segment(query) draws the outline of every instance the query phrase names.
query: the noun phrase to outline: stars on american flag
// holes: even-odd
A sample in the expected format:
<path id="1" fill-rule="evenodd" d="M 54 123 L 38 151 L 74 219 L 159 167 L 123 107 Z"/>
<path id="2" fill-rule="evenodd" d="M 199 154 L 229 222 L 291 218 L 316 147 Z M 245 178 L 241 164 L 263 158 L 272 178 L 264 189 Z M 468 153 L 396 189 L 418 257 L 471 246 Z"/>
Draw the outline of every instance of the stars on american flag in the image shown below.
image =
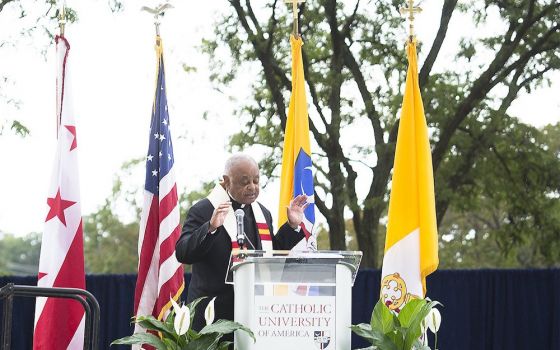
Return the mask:
<path id="1" fill-rule="evenodd" d="M 157 195 L 159 188 L 159 183 L 169 172 L 173 165 L 174 161 L 171 138 L 169 129 L 170 125 L 166 95 L 165 89 L 156 89 L 156 102 L 153 110 L 150 134 L 154 137 L 150 137 L 149 148 L 146 158 L 146 182 L 145 189 Z M 165 84 L 165 79 L 163 75 L 159 75 L 158 79 L 162 79 L 158 83 L 162 88 Z"/>
<path id="2" fill-rule="evenodd" d="M 160 139 L 158 140 L 162 141 L 166 139 L 165 134 L 161 134 L 155 133 L 154 136 L 155 139 Z"/>

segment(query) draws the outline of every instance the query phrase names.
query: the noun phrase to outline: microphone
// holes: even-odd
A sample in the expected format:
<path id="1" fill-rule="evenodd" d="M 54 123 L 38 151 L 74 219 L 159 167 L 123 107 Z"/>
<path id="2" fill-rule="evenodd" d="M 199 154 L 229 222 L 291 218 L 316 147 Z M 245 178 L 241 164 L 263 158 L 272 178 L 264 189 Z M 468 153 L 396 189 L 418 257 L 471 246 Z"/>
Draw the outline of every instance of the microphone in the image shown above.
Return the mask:
<path id="1" fill-rule="evenodd" d="M 244 224 L 243 219 L 245 214 L 243 210 L 238 208 L 235 212 L 236 221 L 237 225 L 237 242 L 239 246 L 240 249 L 243 249 L 244 241 Z"/>

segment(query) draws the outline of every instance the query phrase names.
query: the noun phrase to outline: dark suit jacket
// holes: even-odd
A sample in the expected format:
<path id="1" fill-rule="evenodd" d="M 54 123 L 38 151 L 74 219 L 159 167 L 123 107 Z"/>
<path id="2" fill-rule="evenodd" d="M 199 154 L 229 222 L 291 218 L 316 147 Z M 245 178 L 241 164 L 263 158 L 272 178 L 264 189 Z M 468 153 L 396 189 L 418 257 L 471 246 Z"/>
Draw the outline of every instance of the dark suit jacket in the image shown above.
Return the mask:
<path id="1" fill-rule="evenodd" d="M 187 303 L 202 296 L 209 297 L 201 302 L 197 308 L 193 324 L 194 330 L 199 330 L 205 326 L 204 310 L 211 299 L 215 296 L 215 320 L 220 319 L 233 320 L 233 307 L 234 303 L 232 286 L 224 283 L 232 248 L 231 239 L 224 227 L 220 226 L 214 234 L 208 233 L 210 219 L 214 209 L 209 199 L 203 199 L 191 207 L 184 223 L 181 236 L 176 244 L 176 256 L 179 262 L 192 264 L 192 277 L 188 288 Z M 274 249 L 292 249 L 304 236 L 303 232 L 298 232 L 292 229 L 288 224 L 284 224 L 274 236 L 272 232 L 272 217 L 269 211 L 259 203 L 270 230 Z M 256 248 L 261 249 L 260 237 L 257 236 Z M 258 231 L 255 224 L 255 233 Z"/>

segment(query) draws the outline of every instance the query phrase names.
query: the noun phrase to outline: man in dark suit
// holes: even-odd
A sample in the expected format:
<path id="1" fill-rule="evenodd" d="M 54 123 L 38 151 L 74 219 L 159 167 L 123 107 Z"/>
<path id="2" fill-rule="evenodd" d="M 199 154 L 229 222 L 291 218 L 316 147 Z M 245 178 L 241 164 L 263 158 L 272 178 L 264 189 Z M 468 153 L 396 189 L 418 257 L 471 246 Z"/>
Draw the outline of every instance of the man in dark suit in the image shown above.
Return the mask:
<path id="1" fill-rule="evenodd" d="M 215 296 L 215 319 L 234 319 L 234 303 L 233 286 L 224 283 L 232 247 L 236 245 L 234 211 L 238 209 L 244 210 L 244 224 L 246 236 L 246 249 L 292 249 L 305 235 L 299 230 L 303 217 L 303 213 L 307 205 L 307 196 L 301 195 L 293 199 L 287 209 L 288 220 L 274 236 L 271 213 L 261 204 L 256 202 L 259 192 L 259 167 L 253 158 L 242 154 L 231 156 L 226 163 L 222 182 L 216 187 L 208 197 L 196 203 L 190 208 L 182 230 L 182 234 L 176 244 L 176 255 L 179 262 L 192 264 L 192 277 L 188 288 L 187 303 L 202 296 L 207 297 L 197 306 L 192 328 L 198 331 L 205 326 L 204 311 L 209 301 Z M 262 235 L 262 227 L 268 227 L 269 235 Z"/>

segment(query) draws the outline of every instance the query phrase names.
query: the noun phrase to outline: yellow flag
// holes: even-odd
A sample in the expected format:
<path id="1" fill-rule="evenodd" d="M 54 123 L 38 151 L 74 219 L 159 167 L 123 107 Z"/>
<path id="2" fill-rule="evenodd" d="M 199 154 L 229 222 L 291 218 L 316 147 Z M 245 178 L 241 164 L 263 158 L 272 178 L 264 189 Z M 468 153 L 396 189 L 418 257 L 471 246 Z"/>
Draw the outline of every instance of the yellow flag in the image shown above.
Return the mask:
<path id="1" fill-rule="evenodd" d="M 389 308 L 398 312 L 412 298 L 424 298 L 426 290 L 425 277 L 435 271 L 438 265 L 438 242 L 432 162 L 428 133 L 418 81 L 416 42 L 408 43 L 407 50 L 409 64 L 401 113 L 395 156 L 389 206 L 388 222 L 382 273 L 381 296 Z"/>
<path id="2" fill-rule="evenodd" d="M 290 39 L 292 52 L 292 91 L 286 125 L 283 151 L 279 211 L 279 226 L 287 222 L 287 208 L 292 198 L 301 194 L 307 195 L 309 204 L 304 213 L 304 219 L 301 227 L 308 239 L 312 231 L 315 218 L 314 195 L 313 177 L 310 146 L 308 112 L 306 98 L 305 82 L 302 58 L 302 40 L 291 35 Z"/>

